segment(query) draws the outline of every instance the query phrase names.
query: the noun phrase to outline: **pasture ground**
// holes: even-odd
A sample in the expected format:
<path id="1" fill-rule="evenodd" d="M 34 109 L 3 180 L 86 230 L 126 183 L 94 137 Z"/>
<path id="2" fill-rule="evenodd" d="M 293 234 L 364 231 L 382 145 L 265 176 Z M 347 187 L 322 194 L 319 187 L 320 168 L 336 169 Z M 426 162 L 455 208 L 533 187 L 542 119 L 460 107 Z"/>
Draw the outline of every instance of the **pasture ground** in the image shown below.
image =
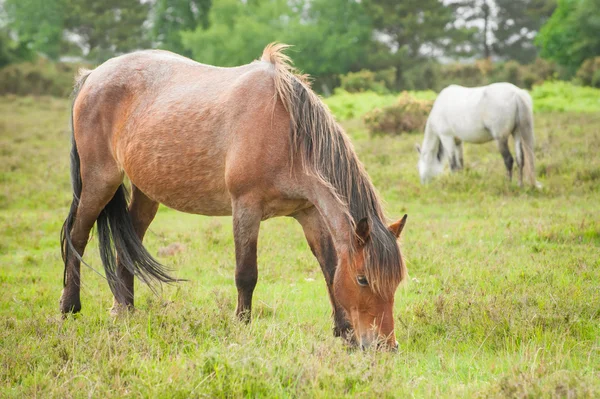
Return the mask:
<path id="1" fill-rule="evenodd" d="M 285 397 L 600 397 L 600 114 L 536 113 L 536 168 L 543 190 L 522 189 L 505 181 L 502 160 L 493 143 L 465 148 L 466 170 L 421 187 L 417 177 L 415 143 L 421 141 L 422 135 L 368 138 L 359 120 L 343 122 L 385 203 L 389 216 L 410 215 L 401 241 L 411 275 L 408 285 L 397 292 L 395 312 L 399 353 L 348 351 L 339 339 L 332 338 L 329 301 L 319 267 L 310 252 L 298 224 L 282 217 L 263 223 L 259 243 L 259 281 L 254 298 L 254 321 L 247 327 L 233 319 L 236 294 L 233 278 L 234 260 L 230 218 L 210 218 L 183 214 L 161 207 L 145 241 L 151 253 L 174 242 L 182 243 L 186 250 L 162 260 L 190 282 L 165 287 L 160 298 L 137 284 L 136 312 L 116 318 L 109 316 L 112 299 L 106 282 L 83 267 L 82 314 L 63 321 L 57 309 L 63 274 L 57 237 L 71 199 L 68 169 L 68 101 L 49 98 L 0 97 L 0 397 L 223 397 L 262 396 Z M 84 257 L 98 270 L 102 269 L 94 237 Z"/>

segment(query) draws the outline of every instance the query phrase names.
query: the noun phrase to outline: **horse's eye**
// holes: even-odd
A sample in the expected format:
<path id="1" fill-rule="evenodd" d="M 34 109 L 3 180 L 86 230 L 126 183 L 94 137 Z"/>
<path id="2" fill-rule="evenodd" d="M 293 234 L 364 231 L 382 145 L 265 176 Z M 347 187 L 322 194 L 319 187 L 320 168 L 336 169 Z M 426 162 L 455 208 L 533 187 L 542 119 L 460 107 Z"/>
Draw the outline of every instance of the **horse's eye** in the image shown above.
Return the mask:
<path id="1" fill-rule="evenodd" d="M 362 275 L 358 275 L 356 278 L 357 282 L 360 286 L 368 286 L 368 281 L 366 277 L 367 276 Z"/>

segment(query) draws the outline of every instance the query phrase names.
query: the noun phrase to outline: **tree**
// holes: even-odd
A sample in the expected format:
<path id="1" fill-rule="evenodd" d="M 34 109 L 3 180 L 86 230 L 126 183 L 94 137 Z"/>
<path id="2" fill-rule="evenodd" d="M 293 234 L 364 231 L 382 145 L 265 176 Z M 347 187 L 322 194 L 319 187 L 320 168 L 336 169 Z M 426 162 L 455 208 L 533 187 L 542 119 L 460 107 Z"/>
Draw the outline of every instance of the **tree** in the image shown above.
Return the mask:
<path id="1" fill-rule="evenodd" d="M 476 26 L 470 39 L 470 50 L 469 55 L 479 56 L 485 58 L 491 57 L 492 53 L 492 36 L 491 32 L 493 19 L 492 11 L 492 7 L 489 0 L 461 0 L 453 3 L 456 9 L 457 19 L 466 26 Z"/>
<path id="2" fill-rule="evenodd" d="M 425 60 L 459 48 L 458 44 L 466 39 L 470 32 L 453 25 L 455 8 L 453 5 L 445 5 L 441 0 L 365 0 L 364 3 L 367 11 L 371 17 L 380 41 L 386 48 L 380 47 L 379 61 L 387 64 L 396 67 L 396 82 L 397 88 L 402 88 L 405 84 L 403 77 L 404 71 L 420 64 Z"/>
<path id="3" fill-rule="evenodd" d="M 294 45 L 294 60 L 297 66 L 305 72 L 317 77 L 323 91 L 328 92 L 338 75 L 368 67 L 368 55 L 373 47 L 373 42 L 372 38 L 373 26 L 370 18 L 365 11 L 363 4 L 354 0 L 313 0 L 308 2 L 300 18 L 294 19 L 295 23 L 290 31 L 289 42 Z"/>
<path id="4" fill-rule="evenodd" d="M 468 26 L 477 28 L 477 32 L 473 37 L 472 47 L 476 55 L 486 58 L 493 56 L 504 59 L 513 59 L 524 63 L 533 61 L 537 55 L 537 50 L 534 45 L 534 38 L 541 26 L 550 16 L 556 5 L 555 0 L 458 0 L 451 3 L 456 6 L 458 18 Z"/>
<path id="5" fill-rule="evenodd" d="M 150 8 L 150 4 L 139 0 L 16 0 L 6 0 L 5 6 L 11 29 L 15 34 L 18 41 L 34 52 L 40 52 L 52 59 L 58 59 L 60 55 L 71 52 L 83 53 L 91 61 L 101 62 L 117 53 L 121 53 L 144 47 L 149 43 L 145 24 Z"/>
<path id="6" fill-rule="evenodd" d="M 534 44 L 534 38 L 541 27 L 548 19 L 556 7 L 556 0 L 495 0 L 497 5 L 496 26 L 494 30 L 495 40 L 493 46 L 495 55 L 505 59 L 513 59 L 523 63 L 527 63 L 533 61 L 537 55 L 537 50 Z"/>
<path id="7" fill-rule="evenodd" d="M 115 54 L 127 52 L 132 50 L 146 47 L 149 43 L 144 24 L 147 19 L 150 8 L 150 3 L 143 3 L 138 0 L 66 0 L 64 28 L 69 32 L 77 37 L 86 54 L 86 58 L 96 62 L 104 61 Z"/>
<path id="8" fill-rule="evenodd" d="M 6 0 L 5 9 L 11 30 L 16 34 L 16 39 L 18 43 L 34 52 L 40 52 L 52 59 L 57 59 L 61 52 L 61 45 L 63 41 L 63 34 L 64 14 L 65 4 L 63 0 L 56 0 L 52 1 L 42 0 Z"/>
<path id="9" fill-rule="evenodd" d="M 153 20 L 152 37 L 158 44 L 162 48 L 173 51 L 180 54 L 191 56 L 191 52 L 183 47 L 181 39 L 181 31 L 193 31 L 199 27 L 205 30 L 208 26 L 208 14 L 212 4 L 212 0 L 157 0 L 153 8 Z"/>
<path id="10" fill-rule="evenodd" d="M 239 0 L 222 0 L 215 3 L 209 14 L 210 28 L 197 27 L 194 31 L 182 32 L 183 46 L 191 52 L 193 57 L 200 62 L 223 66 L 233 66 L 245 64 L 259 57 L 264 47 L 271 42 L 276 41 L 294 45 L 290 52 L 296 66 L 303 71 L 320 78 L 328 78 L 358 68 L 364 64 L 371 39 L 372 26 L 362 4 L 355 0 L 313 0 L 290 2 L 286 0 L 257 0 L 244 2 Z"/>
<path id="11" fill-rule="evenodd" d="M 548 21 L 542 28 L 536 39 L 536 43 L 541 49 L 541 56 L 551 59 L 564 66 L 573 74 L 585 59 L 600 55 L 600 18 L 598 12 L 600 8 L 600 0 L 559 0 L 557 8 Z"/>

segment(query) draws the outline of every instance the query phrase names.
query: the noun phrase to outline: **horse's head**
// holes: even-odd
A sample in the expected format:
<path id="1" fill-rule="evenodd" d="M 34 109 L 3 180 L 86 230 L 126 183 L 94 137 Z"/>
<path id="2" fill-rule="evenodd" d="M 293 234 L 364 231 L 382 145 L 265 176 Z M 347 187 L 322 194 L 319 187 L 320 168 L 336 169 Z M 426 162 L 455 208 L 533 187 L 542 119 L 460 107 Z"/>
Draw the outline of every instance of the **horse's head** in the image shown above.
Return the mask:
<path id="1" fill-rule="evenodd" d="M 439 145 L 438 151 L 429 151 L 421 150 L 420 146 L 417 145 L 416 148 L 419 154 L 418 169 L 422 185 L 426 183 L 443 172 L 443 165 L 442 158 L 441 145 Z"/>
<path id="2" fill-rule="evenodd" d="M 394 331 L 393 307 L 394 301 L 394 294 L 400 282 L 406 274 L 402 258 L 399 251 L 397 240 L 404 226 L 407 216 L 405 215 L 402 219 L 392 224 L 383 232 L 373 232 L 367 218 L 363 219 L 357 224 L 355 237 L 357 241 L 352 258 L 339 262 L 334 281 L 334 290 L 337 301 L 344 309 L 353 329 L 355 342 L 365 349 L 373 344 L 382 345 L 393 349 L 397 348 L 397 344 Z M 373 244 L 373 240 L 378 239 L 374 235 L 384 233 L 390 242 L 374 247 L 387 253 L 373 256 L 373 247 L 367 247 Z M 389 261 L 385 271 L 372 263 L 374 258 Z M 390 243 L 397 248 L 384 247 Z M 391 264 L 390 259 L 394 259 L 395 264 Z M 398 253 L 396 257 L 388 255 Z"/>

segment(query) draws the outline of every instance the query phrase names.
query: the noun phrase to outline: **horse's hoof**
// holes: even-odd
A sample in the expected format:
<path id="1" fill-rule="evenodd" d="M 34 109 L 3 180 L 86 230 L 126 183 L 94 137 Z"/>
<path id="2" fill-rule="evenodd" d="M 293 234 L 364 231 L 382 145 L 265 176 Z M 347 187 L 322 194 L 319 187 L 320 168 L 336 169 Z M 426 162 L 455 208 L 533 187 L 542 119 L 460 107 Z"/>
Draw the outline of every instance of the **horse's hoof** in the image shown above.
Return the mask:
<path id="1" fill-rule="evenodd" d="M 356 346 L 357 344 L 356 340 L 354 336 L 353 330 L 349 324 L 344 325 L 340 327 L 336 325 L 333 329 L 333 333 L 334 337 L 339 337 L 343 339 L 351 346 Z"/>
<path id="2" fill-rule="evenodd" d="M 60 311 L 63 315 L 63 318 L 67 316 L 65 315 L 79 313 L 81 310 L 81 303 L 79 298 L 71 298 L 67 296 L 63 293 L 60 300 L 59 305 Z"/>
<path id="3" fill-rule="evenodd" d="M 247 309 L 248 310 L 237 310 L 236 312 L 236 316 L 239 321 L 245 324 L 250 324 L 251 320 L 251 311 Z"/>
<path id="4" fill-rule="evenodd" d="M 110 310 L 110 315 L 114 317 L 115 317 L 132 312 L 135 310 L 133 303 L 122 304 L 115 300 L 114 299 L 112 308 Z"/>

